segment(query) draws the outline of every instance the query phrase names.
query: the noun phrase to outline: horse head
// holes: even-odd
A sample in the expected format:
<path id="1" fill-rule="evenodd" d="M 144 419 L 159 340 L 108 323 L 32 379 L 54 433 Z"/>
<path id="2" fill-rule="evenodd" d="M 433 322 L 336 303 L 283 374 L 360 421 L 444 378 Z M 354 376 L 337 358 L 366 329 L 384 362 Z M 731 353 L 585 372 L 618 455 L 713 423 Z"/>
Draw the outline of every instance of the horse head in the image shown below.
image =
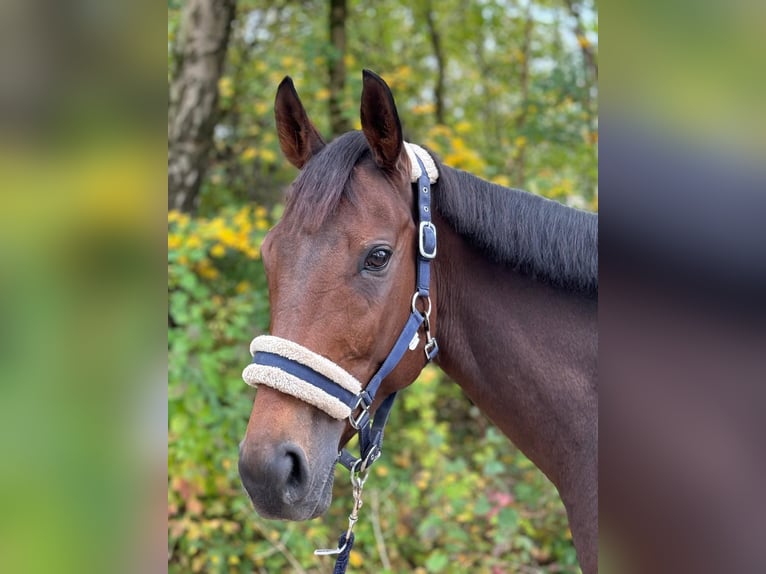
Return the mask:
<path id="1" fill-rule="evenodd" d="M 287 192 L 284 216 L 263 241 L 261 251 L 268 281 L 270 308 L 270 331 L 275 341 L 282 341 L 343 371 L 363 388 L 384 361 L 408 318 L 412 307 L 418 238 L 409 160 L 405 150 L 399 118 L 391 91 L 381 78 L 365 70 L 361 103 L 362 132 L 350 132 L 326 144 L 307 114 L 289 77 L 279 85 L 274 106 L 280 145 L 287 159 L 301 171 Z M 356 432 L 345 415 L 280 390 L 261 379 L 240 451 L 239 470 L 242 482 L 257 512 L 265 517 L 295 520 L 311 519 L 325 512 L 332 498 L 333 472 L 339 450 Z M 381 386 L 369 411 L 373 413 L 387 396 L 414 381 L 426 361 L 423 352 L 408 353 Z"/>

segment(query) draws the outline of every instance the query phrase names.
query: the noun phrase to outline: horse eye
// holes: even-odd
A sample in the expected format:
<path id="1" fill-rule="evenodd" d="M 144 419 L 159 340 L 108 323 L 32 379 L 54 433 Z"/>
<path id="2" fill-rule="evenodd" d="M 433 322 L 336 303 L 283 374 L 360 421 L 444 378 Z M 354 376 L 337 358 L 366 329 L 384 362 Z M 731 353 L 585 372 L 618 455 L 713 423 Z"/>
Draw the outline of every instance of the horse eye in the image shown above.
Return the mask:
<path id="1" fill-rule="evenodd" d="M 383 248 L 374 248 L 367 256 L 365 260 L 365 269 L 373 271 L 378 271 L 383 269 L 388 263 L 392 253 L 390 250 Z"/>

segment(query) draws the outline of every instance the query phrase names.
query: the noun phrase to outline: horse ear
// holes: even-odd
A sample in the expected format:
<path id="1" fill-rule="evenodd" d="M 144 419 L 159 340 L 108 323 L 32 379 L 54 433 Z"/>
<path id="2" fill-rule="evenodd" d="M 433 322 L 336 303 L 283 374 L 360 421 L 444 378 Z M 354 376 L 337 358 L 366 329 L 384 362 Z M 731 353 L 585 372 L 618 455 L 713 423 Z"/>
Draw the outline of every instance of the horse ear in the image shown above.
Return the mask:
<path id="1" fill-rule="evenodd" d="M 275 114 L 276 124 L 280 146 L 286 158 L 300 170 L 308 161 L 312 157 L 324 147 L 325 143 L 321 136 L 310 120 L 300 100 L 291 78 L 287 75 L 279 85 L 275 100 Z"/>
<path id="2" fill-rule="evenodd" d="M 363 70 L 363 85 L 361 101 L 361 122 L 363 132 L 372 151 L 374 160 L 378 167 L 391 174 L 401 168 L 401 158 L 403 147 L 403 138 L 401 125 L 392 93 L 385 81 L 376 74 L 368 70 Z"/>

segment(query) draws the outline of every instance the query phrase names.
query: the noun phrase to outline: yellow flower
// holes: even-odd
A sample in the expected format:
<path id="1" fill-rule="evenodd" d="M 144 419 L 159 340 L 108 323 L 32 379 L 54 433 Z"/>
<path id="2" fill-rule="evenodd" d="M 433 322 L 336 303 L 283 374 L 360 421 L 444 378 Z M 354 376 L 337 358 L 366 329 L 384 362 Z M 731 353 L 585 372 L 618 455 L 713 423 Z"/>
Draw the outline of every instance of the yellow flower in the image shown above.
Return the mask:
<path id="1" fill-rule="evenodd" d="M 210 252 L 213 257 L 217 257 L 219 258 L 224 256 L 226 252 L 226 249 L 222 244 L 218 243 L 211 248 Z"/>
<path id="2" fill-rule="evenodd" d="M 256 222 L 256 229 L 263 231 L 269 229 L 269 223 L 267 220 L 263 219 L 257 219 Z"/>
<path id="3" fill-rule="evenodd" d="M 182 228 L 187 226 L 190 220 L 189 216 L 176 210 L 172 210 L 168 212 L 168 223 L 175 223 Z"/>
<path id="4" fill-rule="evenodd" d="M 456 151 L 460 151 L 461 152 L 466 150 L 466 146 L 464 141 L 462 138 L 458 137 L 454 137 L 452 140 L 452 144 Z"/>
<path id="5" fill-rule="evenodd" d="M 426 139 L 424 142 L 425 146 L 435 151 L 436 152 L 441 154 L 443 150 L 442 146 L 440 145 L 438 141 L 431 139 Z"/>
<path id="6" fill-rule="evenodd" d="M 187 238 L 186 245 L 186 247 L 190 249 L 195 249 L 201 247 L 202 243 L 200 238 L 196 235 L 192 235 Z"/>
<path id="7" fill-rule="evenodd" d="M 250 285 L 248 281 L 241 281 L 236 285 L 235 290 L 236 293 L 241 294 L 245 293 L 250 287 Z"/>
<path id="8" fill-rule="evenodd" d="M 218 270 L 210 264 L 209 260 L 202 260 L 196 267 L 196 271 L 202 278 L 212 280 L 216 279 L 219 275 Z"/>
<path id="9" fill-rule="evenodd" d="M 356 568 L 360 568 L 364 562 L 361 553 L 355 550 L 351 550 L 349 557 L 349 563 L 352 567 Z"/>
<path id="10" fill-rule="evenodd" d="M 201 529 L 198 523 L 194 522 L 190 522 L 187 529 L 186 536 L 188 540 L 193 541 L 199 539 L 202 533 Z"/>
<path id="11" fill-rule="evenodd" d="M 237 565 L 241 562 L 240 561 L 239 557 L 235 555 L 231 555 L 228 559 L 228 563 L 231 565 Z"/>
<path id="12" fill-rule="evenodd" d="M 231 229 L 227 228 L 223 228 L 218 231 L 217 235 L 219 240 L 226 245 L 235 248 L 237 247 L 237 240 L 236 233 Z"/>
<path id="13" fill-rule="evenodd" d="M 424 115 L 433 114 L 435 110 L 435 105 L 432 103 L 426 103 L 417 105 L 412 108 L 412 113 L 419 115 Z"/>
<path id="14" fill-rule="evenodd" d="M 323 101 L 328 99 L 330 95 L 330 91 L 325 88 L 321 88 L 323 89 L 318 90 L 316 94 L 315 95 L 316 99 Z"/>
<path id="15" fill-rule="evenodd" d="M 503 175 L 498 175 L 491 179 L 492 182 L 505 187 L 509 187 L 511 184 L 510 180 L 507 176 Z"/>
<path id="16" fill-rule="evenodd" d="M 452 134 L 450 128 L 446 126 L 441 124 L 437 124 L 429 130 L 429 134 L 435 137 L 439 136 L 450 137 Z"/>
<path id="17" fill-rule="evenodd" d="M 180 247 L 182 241 L 180 236 L 176 234 L 168 234 L 168 250 L 174 250 Z"/>
<path id="18" fill-rule="evenodd" d="M 470 132 L 471 128 L 472 127 L 470 122 L 464 120 L 460 122 L 458 122 L 455 126 L 455 131 L 460 134 L 465 134 L 469 132 Z"/>
<path id="19" fill-rule="evenodd" d="M 265 207 L 260 205 L 255 208 L 255 216 L 258 218 L 265 218 L 268 212 L 267 211 Z"/>
<path id="20" fill-rule="evenodd" d="M 249 161 L 255 158 L 257 154 L 257 150 L 251 147 L 249 147 L 245 149 L 241 155 L 241 159 L 245 161 Z"/>
<path id="21" fill-rule="evenodd" d="M 227 77 L 221 77 L 218 83 L 218 89 L 221 96 L 225 98 L 231 97 L 233 94 L 233 86 L 231 78 Z"/>
<path id="22" fill-rule="evenodd" d="M 260 151 L 260 156 L 264 162 L 269 163 L 273 163 L 277 158 L 275 153 L 271 149 L 265 148 Z"/>
<path id="23" fill-rule="evenodd" d="M 527 143 L 527 138 L 524 136 L 517 136 L 515 140 L 515 146 L 520 148 L 525 146 Z"/>
<path id="24" fill-rule="evenodd" d="M 181 255 L 178 259 L 179 264 L 183 266 L 187 266 L 189 264 L 189 260 L 187 256 L 185 255 Z"/>
<path id="25" fill-rule="evenodd" d="M 250 216 L 249 207 L 245 206 L 236 213 L 233 218 L 233 221 L 235 225 L 241 228 L 246 226 L 249 222 Z"/>

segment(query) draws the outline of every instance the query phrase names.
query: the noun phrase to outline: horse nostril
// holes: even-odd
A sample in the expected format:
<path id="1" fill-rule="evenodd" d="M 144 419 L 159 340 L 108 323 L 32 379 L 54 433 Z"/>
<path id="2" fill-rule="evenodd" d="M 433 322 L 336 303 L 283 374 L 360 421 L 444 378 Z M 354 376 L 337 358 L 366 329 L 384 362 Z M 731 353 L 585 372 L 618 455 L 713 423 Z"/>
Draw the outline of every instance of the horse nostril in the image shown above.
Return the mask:
<path id="1" fill-rule="evenodd" d="M 304 451 L 296 443 L 286 442 L 279 445 L 272 450 L 262 451 L 250 451 L 242 448 L 239 461 L 239 472 L 243 485 L 251 497 L 269 500 L 269 504 L 293 504 L 305 497 L 309 484 L 309 477 L 307 460 Z"/>
<path id="2" fill-rule="evenodd" d="M 285 484 L 289 493 L 298 497 L 303 494 L 307 480 L 307 465 L 304 452 L 296 445 L 292 443 L 288 443 L 281 446 L 282 456 L 281 462 L 283 466 L 281 475 L 285 477 Z"/>

